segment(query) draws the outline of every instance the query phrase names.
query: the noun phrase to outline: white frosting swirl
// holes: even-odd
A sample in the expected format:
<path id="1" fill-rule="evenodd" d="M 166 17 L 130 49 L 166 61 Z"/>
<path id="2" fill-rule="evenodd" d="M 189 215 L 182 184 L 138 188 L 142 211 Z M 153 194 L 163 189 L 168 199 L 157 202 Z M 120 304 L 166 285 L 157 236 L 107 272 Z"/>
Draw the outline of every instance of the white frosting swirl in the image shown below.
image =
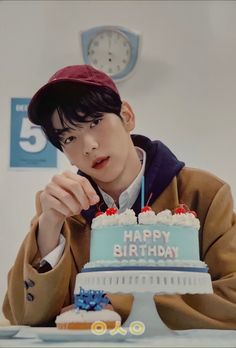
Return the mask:
<path id="1" fill-rule="evenodd" d="M 189 226 L 194 227 L 198 229 L 200 228 L 200 223 L 199 219 L 198 219 L 193 215 L 195 214 L 190 213 L 186 213 L 184 214 L 175 214 L 172 216 L 172 220 L 174 225 Z"/>
<path id="2" fill-rule="evenodd" d="M 134 211 L 131 209 L 126 209 L 124 212 L 119 214 L 118 217 L 118 225 L 130 225 L 137 224 L 137 218 Z"/>
<path id="3" fill-rule="evenodd" d="M 156 222 L 156 215 L 154 211 L 147 211 L 145 212 L 138 213 L 140 214 L 138 216 L 139 224 L 155 224 Z"/>
<path id="4" fill-rule="evenodd" d="M 121 321 L 121 317 L 120 316 L 117 312 L 110 310 L 106 309 L 98 311 L 89 311 L 76 309 L 72 309 L 61 314 L 56 317 L 55 323 L 65 323 L 84 322 L 88 322 L 88 323 L 96 321 Z"/>
<path id="5" fill-rule="evenodd" d="M 170 210 L 166 209 L 167 210 L 164 210 L 160 212 L 156 215 L 156 223 L 161 223 L 171 225 L 173 224 L 172 214 Z"/>
<path id="6" fill-rule="evenodd" d="M 139 224 L 156 224 L 158 223 L 170 225 L 177 225 L 193 227 L 199 229 L 200 227 L 200 221 L 191 213 L 187 212 L 183 214 L 174 214 L 173 216 L 170 210 L 166 209 L 156 215 L 154 211 L 148 211 L 139 213 L 138 218 Z M 92 224 L 93 229 L 101 228 L 106 226 L 125 225 L 133 225 L 137 223 L 137 217 L 132 209 L 126 209 L 123 213 L 119 214 L 109 215 L 104 214 L 100 215 L 93 219 Z"/>
<path id="7" fill-rule="evenodd" d="M 93 219 L 92 224 L 92 228 L 97 228 L 107 226 L 117 225 L 118 223 L 118 214 L 108 215 L 104 214 L 98 216 Z"/>

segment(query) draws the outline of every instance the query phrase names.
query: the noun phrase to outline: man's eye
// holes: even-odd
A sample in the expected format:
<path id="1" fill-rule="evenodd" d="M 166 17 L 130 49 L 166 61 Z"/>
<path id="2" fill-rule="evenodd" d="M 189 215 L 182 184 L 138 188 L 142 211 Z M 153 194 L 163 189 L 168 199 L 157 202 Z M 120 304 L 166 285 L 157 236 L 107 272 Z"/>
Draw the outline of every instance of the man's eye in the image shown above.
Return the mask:
<path id="1" fill-rule="evenodd" d="M 99 124 L 102 120 L 103 119 L 94 119 L 90 124 L 90 128 L 92 128 Z"/>
<path id="2" fill-rule="evenodd" d="M 70 137 L 65 138 L 63 141 L 64 144 L 68 144 L 72 142 L 75 138 L 74 136 L 70 136 Z"/>

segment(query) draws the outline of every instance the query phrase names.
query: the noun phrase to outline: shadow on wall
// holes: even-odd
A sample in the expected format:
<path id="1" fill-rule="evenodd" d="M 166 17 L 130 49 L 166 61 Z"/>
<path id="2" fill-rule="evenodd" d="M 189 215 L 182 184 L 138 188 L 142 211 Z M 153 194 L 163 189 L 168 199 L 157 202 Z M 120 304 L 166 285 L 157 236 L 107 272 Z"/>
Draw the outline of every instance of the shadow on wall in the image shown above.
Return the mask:
<path id="1" fill-rule="evenodd" d="M 155 60 L 148 59 L 144 59 L 140 57 L 139 61 L 133 71 L 129 77 L 129 80 L 120 81 L 118 84 L 118 88 L 124 88 L 124 92 L 127 86 L 129 90 L 129 95 L 135 97 L 149 94 L 149 92 L 153 92 L 153 88 L 156 92 L 165 85 L 169 80 L 173 72 L 173 66 L 163 61 L 155 59 Z M 127 85 L 125 81 L 129 81 Z"/>

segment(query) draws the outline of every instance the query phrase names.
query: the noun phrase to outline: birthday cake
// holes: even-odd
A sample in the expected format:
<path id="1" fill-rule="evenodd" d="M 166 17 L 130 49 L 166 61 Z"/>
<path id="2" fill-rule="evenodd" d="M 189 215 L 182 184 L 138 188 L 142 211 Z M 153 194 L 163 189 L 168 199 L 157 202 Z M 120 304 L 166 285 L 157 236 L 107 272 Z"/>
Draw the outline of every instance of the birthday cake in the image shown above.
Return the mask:
<path id="1" fill-rule="evenodd" d="M 74 292 L 75 296 L 80 293 L 81 286 L 88 290 L 93 289 L 99 289 L 108 293 L 124 292 L 126 293 L 133 292 L 174 293 L 212 293 L 212 287 L 207 265 L 199 259 L 199 234 L 200 222 L 195 212 L 190 210 L 185 204 L 181 204 L 172 211 L 166 210 L 156 213 L 148 206 L 143 207 L 137 217 L 133 210 L 128 209 L 119 215 L 116 208 L 108 208 L 105 213 L 98 211 L 92 222 L 90 248 L 90 261 L 85 264 L 81 272 L 77 274 Z M 102 318 L 102 311 L 95 316 Z M 95 314 L 87 313 L 88 317 Z"/>
<path id="2" fill-rule="evenodd" d="M 82 272 L 88 272 L 126 270 L 176 270 L 183 271 L 204 272 L 208 271 L 207 265 L 199 259 L 199 247 L 198 232 L 200 227 L 200 223 L 194 211 L 190 211 L 186 205 L 181 204 L 172 211 L 166 210 L 156 214 L 151 208 L 147 206 L 143 207 L 137 218 L 132 209 L 127 209 L 125 212 L 118 214 L 116 208 L 109 208 L 105 213 L 99 212 L 92 222 L 90 250 L 90 261 L 84 265 Z"/>

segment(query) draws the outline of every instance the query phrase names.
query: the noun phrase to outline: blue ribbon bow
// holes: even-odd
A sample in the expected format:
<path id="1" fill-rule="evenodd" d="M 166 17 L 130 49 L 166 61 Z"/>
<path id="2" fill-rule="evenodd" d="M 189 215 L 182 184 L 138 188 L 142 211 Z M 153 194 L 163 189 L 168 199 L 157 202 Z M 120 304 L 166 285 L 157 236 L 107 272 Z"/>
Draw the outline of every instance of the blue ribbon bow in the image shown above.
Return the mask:
<path id="1" fill-rule="evenodd" d="M 80 288 L 80 292 L 74 296 L 74 300 L 76 308 L 80 310 L 92 311 L 96 311 L 101 310 L 110 302 L 108 298 L 105 295 L 104 291 L 100 290 L 86 290 L 81 287 Z"/>

